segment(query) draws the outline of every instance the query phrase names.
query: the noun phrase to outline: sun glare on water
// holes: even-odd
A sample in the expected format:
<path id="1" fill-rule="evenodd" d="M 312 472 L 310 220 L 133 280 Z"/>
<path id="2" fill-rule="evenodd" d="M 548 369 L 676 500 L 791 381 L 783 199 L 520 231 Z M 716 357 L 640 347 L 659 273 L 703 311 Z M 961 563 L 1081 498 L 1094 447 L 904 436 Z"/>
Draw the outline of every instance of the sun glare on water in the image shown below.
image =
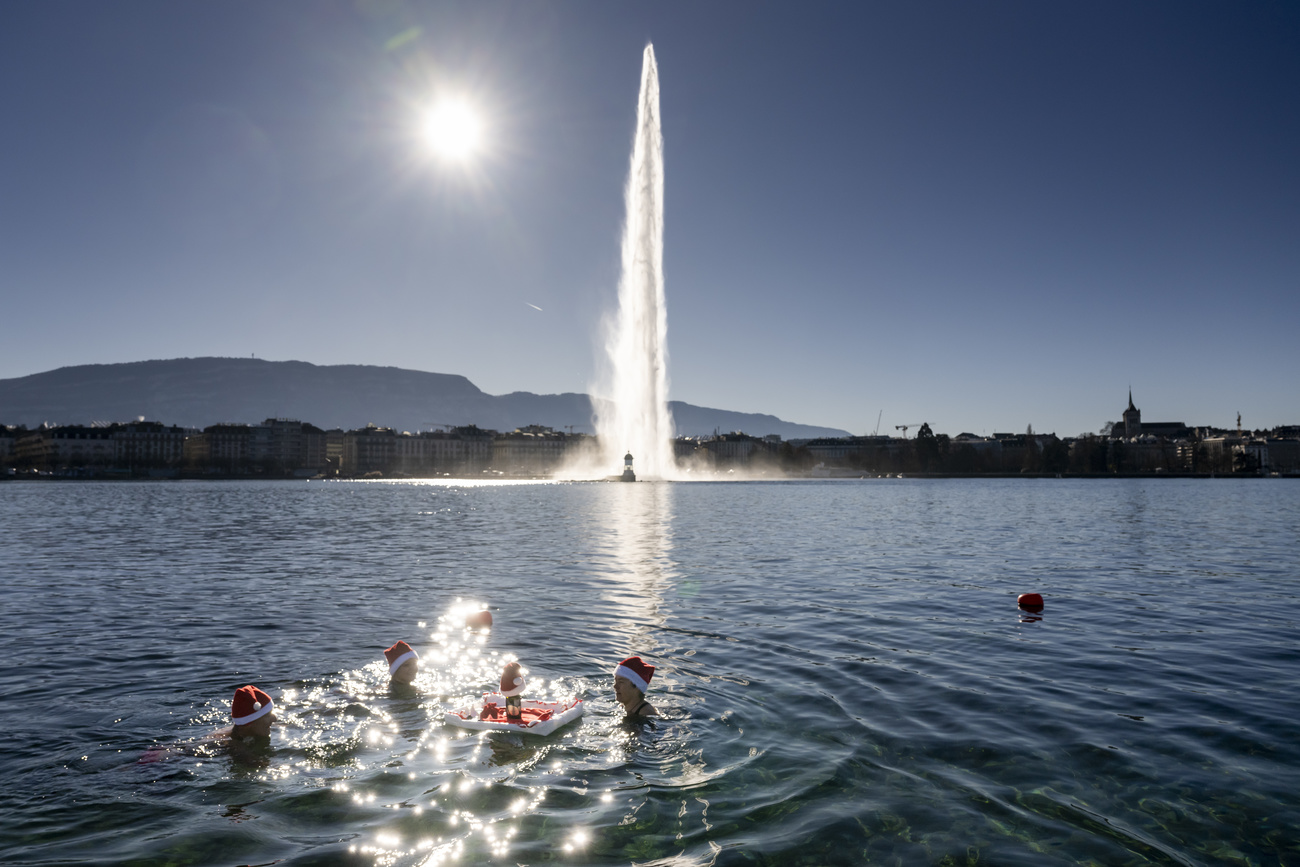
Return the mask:
<path id="1" fill-rule="evenodd" d="M 424 130 L 426 138 L 436 154 L 447 160 L 462 161 L 470 158 L 481 148 L 483 136 L 483 124 L 479 113 L 465 101 L 449 100 L 436 105 L 428 114 Z"/>

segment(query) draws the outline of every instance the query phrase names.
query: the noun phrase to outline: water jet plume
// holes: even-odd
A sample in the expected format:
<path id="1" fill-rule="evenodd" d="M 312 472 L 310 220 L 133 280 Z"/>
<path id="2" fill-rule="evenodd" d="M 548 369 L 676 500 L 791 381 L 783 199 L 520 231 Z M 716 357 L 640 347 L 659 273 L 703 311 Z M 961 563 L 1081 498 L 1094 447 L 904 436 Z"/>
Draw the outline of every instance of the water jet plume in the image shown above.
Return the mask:
<path id="1" fill-rule="evenodd" d="M 635 132 L 625 195 L 626 216 L 621 247 L 621 269 L 617 314 L 606 323 L 606 381 L 596 391 L 607 398 L 597 403 L 595 423 L 603 475 L 618 471 L 625 451 L 635 456 L 639 477 L 654 479 L 676 478 L 677 470 L 673 456 L 674 425 L 668 409 L 667 319 L 663 271 L 664 193 L 663 139 L 660 122 L 659 82 L 653 45 L 645 46 Z"/>

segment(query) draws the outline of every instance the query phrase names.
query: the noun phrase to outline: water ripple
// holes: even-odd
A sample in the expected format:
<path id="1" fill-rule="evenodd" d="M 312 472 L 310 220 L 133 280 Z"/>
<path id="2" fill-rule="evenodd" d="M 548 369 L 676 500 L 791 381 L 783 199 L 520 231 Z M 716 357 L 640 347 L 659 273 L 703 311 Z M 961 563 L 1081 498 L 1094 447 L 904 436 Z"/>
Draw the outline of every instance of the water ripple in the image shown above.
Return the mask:
<path id="1" fill-rule="evenodd" d="M 8 863 L 394 865 L 560 862 L 661 865 L 923 863 L 929 864 L 1289 864 L 1300 832 L 1300 748 L 1296 747 L 1300 490 L 1266 481 L 893 481 L 887 483 L 595 484 L 325 483 L 5 484 L 0 502 L 5 570 L 0 707 L 10 739 L 0 765 L 10 785 L 0 793 L 0 859 Z M 587 715 L 546 738 L 446 728 L 441 714 L 491 688 L 508 658 L 523 661 L 536 694 L 583 696 Z M 281 720 L 269 747 L 238 750 L 209 734 L 226 722 L 232 689 L 250 681 L 273 691 Z M 635 652 L 658 665 L 651 697 L 664 715 L 649 725 L 626 725 L 610 693 L 612 662 Z M 400 637 L 421 651 L 422 671 L 413 689 L 390 688 L 381 650 Z M 463 608 L 486 603 L 497 621 L 489 634 L 465 630 Z M 1032 588 L 1049 599 L 1037 615 L 1016 610 L 1015 594 Z"/>

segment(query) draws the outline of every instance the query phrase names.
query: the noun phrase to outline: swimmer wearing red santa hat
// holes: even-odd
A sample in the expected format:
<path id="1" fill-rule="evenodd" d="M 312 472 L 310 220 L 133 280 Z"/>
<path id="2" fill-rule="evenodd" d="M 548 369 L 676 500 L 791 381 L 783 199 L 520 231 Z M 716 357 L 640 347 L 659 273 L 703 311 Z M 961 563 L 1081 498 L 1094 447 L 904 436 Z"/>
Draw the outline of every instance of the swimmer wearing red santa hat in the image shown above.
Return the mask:
<path id="1" fill-rule="evenodd" d="M 385 659 L 388 665 L 391 683 L 409 685 L 415 680 L 419 670 L 418 655 L 406 641 L 398 641 L 393 645 L 384 651 Z"/>
<path id="2" fill-rule="evenodd" d="M 619 663 L 614 672 L 614 690 L 617 701 L 624 707 L 627 718 L 656 716 L 660 713 L 644 698 L 644 694 L 655 671 L 655 667 L 646 663 L 637 655 L 626 659 Z"/>
<path id="3" fill-rule="evenodd" d="M 267 693 L 252 685 L 246 685 L 236 691 L 231 703 L 232 726 L 229 734 L 236 738 L 248 738 L 269 739 L 272 724 L 275 720 L 273 701 Z"/>

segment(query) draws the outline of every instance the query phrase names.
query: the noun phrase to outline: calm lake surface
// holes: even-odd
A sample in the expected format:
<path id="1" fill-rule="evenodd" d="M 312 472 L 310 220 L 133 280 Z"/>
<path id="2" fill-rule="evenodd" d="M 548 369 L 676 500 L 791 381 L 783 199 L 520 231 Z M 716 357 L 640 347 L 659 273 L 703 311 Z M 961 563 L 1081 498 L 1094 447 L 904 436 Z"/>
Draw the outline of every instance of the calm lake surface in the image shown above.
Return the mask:
<path id="1" fill-rule="evenodd" d="M 7 864 L 648 864 L 1300 865 L 1300 484 L 1287 480 L 903 480 L 834 482 L 573 484 L 355 483 L 0 483 L 0 714 L 6 737 L 0 756 L 0 862 Z M 511 654 L 528 668 L 530 693 L 584 697 L 584 719 L 545 737 L 467 732 L 443 725 L 442 714 L 492 688 Z M 232 691 L 248 682 L 273 694 L 280 720 L 269 748 L 238 751 L 204 736 L 227 722 Z M 664 715 L 654 726 L 625 725 L 611 694 L 612 665 L 634 653 L 658 666 L 648 695 Z M 390 692 L 381 649 L 406 638 L 423 657 L 417 691 Z M 490 634 L 466 633 L 453 612 L 458 601 L 489 605 L 496 619 Z M 1017 610 L 1017 593 L 1042 592 L 1042 614 Z"/>

